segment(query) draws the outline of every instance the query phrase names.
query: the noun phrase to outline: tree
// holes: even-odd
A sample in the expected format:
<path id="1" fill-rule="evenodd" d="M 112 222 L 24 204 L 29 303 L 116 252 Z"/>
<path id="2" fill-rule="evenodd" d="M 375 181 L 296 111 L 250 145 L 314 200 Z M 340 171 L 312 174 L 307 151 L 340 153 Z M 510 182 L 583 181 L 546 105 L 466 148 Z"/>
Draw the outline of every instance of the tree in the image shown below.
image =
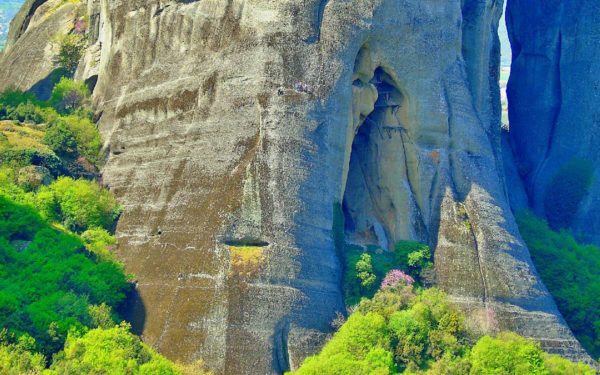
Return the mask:
<path id="1" fill-rule="evenodd" d="M 86 47 L 86 41 L 84 35 L 75 33 L 75 34 L 60 35 L 55 39 L 58 46 L 58 53 L 55 57 L 54 62 L 60 67 L 65 69 L 69 74 L 74 74 Z"/>
<path id="2" fill-rule="evenodd" d="M 77 148 L 77 141 L 71 131 L 64 123 L 60 122 L 49 127 L 44 136 L 43 142 L 59 156 L 67 156 L 73 154 Z"/>
<path id="3" fill-rule="evenodd" d="M 130 327 L 127 323 L 108 329 L 93 329 L 82 336 L 70 335 L 65 344 L 64 351 L 55 357 L 54 361 L 50 368 L 49 375 L 68 374 L 94 374 L 119 375 L 123 374 L 158 375 L 173 375 L 180 374 L 176 366 L 144 344 L 135 336 L 129 332 Z"/>
<path id="4" fill-rule="evenodd" d="M 83 105 L 85 101 L 89 98 L 90 94 L 88 87 L 83 81 L 76 81 L 63 76 L 58 83 L 53 88 L 49 102 L 60 114 L 67 114 L 72 112 Z"/>

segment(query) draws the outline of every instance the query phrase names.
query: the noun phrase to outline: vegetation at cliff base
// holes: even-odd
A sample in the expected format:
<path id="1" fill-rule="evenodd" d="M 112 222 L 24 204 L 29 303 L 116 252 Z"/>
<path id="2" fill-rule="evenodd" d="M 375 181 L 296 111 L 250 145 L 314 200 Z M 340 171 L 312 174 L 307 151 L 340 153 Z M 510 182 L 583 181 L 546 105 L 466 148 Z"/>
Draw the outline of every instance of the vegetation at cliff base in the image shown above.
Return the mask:
<path id="1" fill-rule="evenodd" d="M 122 265 L 116 261 L 110 249 L 117 243 L 112 231 L 121 209 L 114 196 L 97 182 L 97 164 L 100 160 L 100 135 L 92 119 L 88 90 L 84 83 L 64 78 L 55 86 L 49 101 L 41 101 L 31 94 L 13 90 L 0 94 L 0 374 L 167 374 L 202 373 L 202 364 L 187 368 L 173 364 L 144 344 L 131 332 L 128 324 L 122 323 L 118 313 L 132 287 Z"/>
<path id="2" fill-rule="evenodd" d="M 303 375 L 420 374 L 543 374 L 551 375 L 568 374 L 595 374 L 595 370 L 585 364 L 575 364 L 557 356 L 544 353 L 538 344 L 509 332 L 500 333 L 495 337 L 485 336 L 476 341 L 467 330 L 463 315 L 449 301 L 444 293 L 436 289 L 421 290 L 403 281 L 382 288 L 372 299 L 363 299 L 357 308 L 319 354 L 306 359 L 296 374 Z"/>
<path id="3" fill-rule="evenodd" d="M 547 223 L 528 212 L 524 212 L 517 215 L 517 219 L 521 233 L 529 248 L 534 263 L 543 281 L 555 299 L 559 309 L 577 338 L 581 343 L 594 358 L 600 358 L 600 248 L 596 246 L 579 244 L 571 234 L 564 230 L 557 232 L 553 231 Z"/>

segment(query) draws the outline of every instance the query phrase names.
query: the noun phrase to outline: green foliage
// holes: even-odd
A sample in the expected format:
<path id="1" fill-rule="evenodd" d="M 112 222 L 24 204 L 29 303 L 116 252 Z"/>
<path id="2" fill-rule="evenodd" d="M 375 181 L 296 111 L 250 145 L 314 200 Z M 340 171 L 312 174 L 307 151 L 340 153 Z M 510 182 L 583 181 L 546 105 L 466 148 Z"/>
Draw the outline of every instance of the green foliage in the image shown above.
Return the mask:
<path id="1" fill-rule="evenodd" d="M 355 266 L 357 276 L 360 280 L 361 284 L 364 288 L 371 288 L 375 283 L 376 279 L 376 275 L 374 274 L 372 260 L 371 256 L 367 253 L 363 253 L 358 261 Z"/>
<path id="2" fill-rule="evenodd" d="M 543 353 L 544 364 L 547 371 L 549 375 L 579 374 L 586 375 L 595 375 L 598 373 L 587 365 L 580 363 L 574 363 L 567 360 L 557 355 L 553 355 L 545 353 Z"/>
<path id="3" fill-rule="evenodd" d="M 372 300 L 364 299 L 357 309 L 318 355 L 308 358 L 296 374 L 392 374 L 408 370 L 413 372 L 426 367 L 429 362 L 444 357 L 453 357 L 462 353 L 462 344 L 466 335 L 461 315 L 450 305 L 442 292 L 434 289 L 423 292 L 416 292 L 412 286 L 404 286 L 394 290 L 379 291 Z"/>
<path id="4" fill-rule="evenodd" d="M 94 254 L 102 259 L 108 260 L 113 258 L 112 254 L 109 249 L 110 246 L 116 245 L 117 241 L 106 229 L 100 228 L 91 228 L 82 233 L 81 237 L 84 242 L 87 249 Z"/>
<path id="5" fill-rule="evenodd" d="M 89 98 L 90 93 L 88 88 L 84 81 L 77 81 L 64 77 L 62 77 L 58 83 L 53 88 L 49 102 L 60 114 L 69 114 L 82 107 L 87 99 Z"/>
<path id="6" fill-rule="evenodd" d="M 379 249 L 372 249 L 371 251 L 365 252 L 361 247 L 349 245 L 345 245 L 345 252 L 343 253 L 344 265 L 344 287 L 345 301 L 347 305 L 355 305 L 359 303 L 362 297 L 370 298 L 375 294 L 386 273 L 395 266 L 393 254 Z"/>
<path id="7" fill-rule="evenodd" d="M 118 317 L 115 313 L 131 287 L 121 265 L 114 260 L 109 248 L 117 242 L 108 231 L 121 211 L 113 196 L 94 181 L 61 177 L 52 183 L 52 177 L 61 175 L 84 156 L 95 163 L 100 147 L 100 137 L 86 107 L 81 107 L 89 95 L 84 84 L 62 79 L 53 92 L 51 103 L 65 115 L 61 115 L 47 102 L 37 101 L 32 95 L 16 91 L 0 94 L 0 328 L 0 373 L 5 374 L 207 374 L 201 362 L 185 367 L 174 365 L 147 347 L 124 326 L 114 327 Z M 51 370 L 45 366 L 52 356 Z M 15 123 L 9 119 L 37 124 Z"/>
<path id="8" fill-rule="evenodd" d="M 594 370 L 587 365 L 575 364 L 555 356 L 543 353 L 538 344 L 512 333 L 502 333 L 495 337 L 483 337 L 472 347 L 462 314 L 450 303 L 444 293 L 436 289 L 420 291 L 411 286 L 400 286 L 393 290 L 387 289 L 379 291 L 371 300 L 364 298 L 359 306 L 318 355 L 307 358 L 296 374 L 302 375 L 389 374 L 514 374 L 594 374 Z"/>
<path id="9" fill-rule="evenodd" d="M 54 60 L 55 64 L 64 69 L 71 74 L 75 73 L 80 60 L 85 50 L 87 44 L 84 35 L 76 33 L 61 35 L 56 36 L 55 41 L 59 50 Z"/>
<path id="10" fill-rule="evenodd" d="M 10 181 L 0 187 L 0 196 L 4 196 L 14 201 L 27 206 L 44 220 L 59 222 L 71 230 L 79 233 L 90 230 L 85 237 L 86 245 L 92 253 L 97 251 L 101 257 L 104 252 L 101 248 L 114 244 L 113 240 L 106 230 L 110 229 L 122 210 L 113 196 L 108 190 L 101 187 L 97 182 L 80 179 L 76 180 L 69 177 L 60 177 L 47 187 L 43 186 L 36 192 L 27 192 Z"/>
<path id="11" fill-rule="evenodd" d="M 18 90 L 10 89 L 1 93 L 0 94 L 0 114 L 8 108 L 14 108 L 21 104 L 26 103 L 31 103 L 38 104 L 39 102 L 34 94 L 25 92 Z"/>
<path id="12" fill-rule="evenodd" d="M 45 357 L 41 354 L 34 352 L 35 344 L 35 340 L 28 336 L 22 336 L 17 342 L 12 344 L 8 342 L 6 335 L 6 331 L 0 332 L 0 373 L 6 375 L 30 375 L 41 374 L 45 367 Z"/>
<path id="13" fill-rule="evenodd" d="M 395 251 L 395 257 L 397 265 L 400 269 L 407 270 L 411 276 L 418 278 L 422 270 L 424 270 L 432 267 L 430 248 L 426 245 L 415 241 L 401 241 L 396 244 L 394 251 Z"/>
<path id="14" fill-rule="evenodd" d="M 101 145 L 101 138 L 96 126 L 91 119 L 91 109 L 87 104 L 90 94 L 88 89 L 84 82 L 74 80 L 62 77 L 56 85 L 48 102 L 39 101 L 31 94 L 13 90 L 0 94 L 0 120 L 12 120 L 24 123 L 43 124 L 47 125 L 27 132 L 24 126 L 11 129 L 0 129 L 7 131 L 16 131 L 21 136 L 8 139 L 5 132 L 0 134 L 0 162 L 24 166 L 31 164 L 43 165 L 52 170 L 56 170 L 56 165 L 50 166 L 45 160 L 57 155 L 67 160 L 74 160 L 78 155 L 83 156 L 92 163 L 98 162 Z M 36 140 L 48 146 L 49 156 L 43 155 L 44 148 L 31 143 Z M 42 134 L 41 138 L 38 133 Z"/>
<path id="15" fill-rule="evenodd" d="M 46 132 L 43 141 L 50 149 L 58 155 L 63 157 L 72 155 L 75 151 L 77 147 L 77 142 L 74 135 L 69 128 L 63 122 L 52 125 Z"/>
<path id="16" fill-rule="evenodd" d="M 64 224 L 69 228 L 76 231 L 84 231 L 90 228 L 102 228 L 109 229 L 120 214 L 121 210 L 114 197 L 110 192 L 104 189 L 94 182 L 81 179 L 75 180 L 68 177 L 61 177 L 50 185 L 49 190 L 54 193 L 59 209 L 59 216 Z"/>
<path id="17" fill-rule="evenodd" d="M 354 305 L 360 302 L 362 297 L 370 298 L 374 296 L 386 274 L 394 268 L 406 270 L 417 279 L 422 270 L 432 267 L 430 248 L 426 245 L 411 241 L 402 241 L 397 244 L 393 253 L 374 247 L 365 252 L 362 247 L 344 244 L 343 260 L 345 265 L 344 280 L 344 289 L 347 305 Z"/>
<path id="18" fill-rule="evenodd" d="M 37 99 L 35 95 L 17 90 L 9 90 L 0 94 L 0 121 L 2 119 L 33 123 L 50 123 L 58 118 L 57 112 L 48 106 L 48 104 Z"/>
<path id="19" fill-rule="evenodd" d="M 597 372 L 589 366 L 581 363 L 574 363 L 555 355 L 551 355 L 543 352 L 539 344 L 510 332 L 503 332 L 494 338 L 487 336 L 480 339 L 472 349 L 468 359 L 471 365 L 470 374 L 477 375 L 500 374 L 532 374 L 549 375 L 576 374 L 593 375 Z"/>
<path id="20" fill-rule="evenodd" d="M 542 352 L 538 344 L 512 333 L 501 333 L 496 338 L 488 337 L 488 336 L 481 338 L 473 348 L 470 357 L 472 366 L 471 369 L 471 374 L 483 375 L 492 374 L 546 374 Z"/>
<path id="21" fill-rule="evenodd" d="M 64 124 L 74 138 L 77 152 L 92 162 L 97 162 L 101 146 L 101 138 L 96 126 L 89 118 L 70 115 L 71 116 L 62 117 L 58 120 L 56 125 Z"/>
<path id="22" fill-rule="evenodd" d="M 579 208 L 581 202 L 589 192 L 590 187 L 593 181 L 594 166 L 591 162 L 583 160 L 573 160 L 561 168 L 552 180 L 546 190 L 544 198 L 544 204 L 545 212 L 551 227 L 555 229 L 570 228 Z"/>
<path id="23" fill-rule="evenodd" d="M 56 228 L 44 221 L 31 206 L 18 204 L 0 194 L 0 292 L 0 325 L 19 335 L 26 333 L 35 338 L 41 351 L 47 355 L 59 351 L 70 330 L 83 331 L 94 323 L 88 306 L 104 304 L 113 308 L 117 307 L 124 299 L 129 286 L 121 265 L 111 261 L 95 260 L 86 255 L 83 243 L 79 237 L 73 234 Z"/>
<path id="24" fill-rule="evenodd" d="M 557 232 L 552 231 L 546 223 L 530 213 L 524 212 L 517 215 L 517 219 L 521 233 L 529 248 L 534 263 L 543 281 L 555 299 L 560 311 L 578 339 L 587 350 L 596 358 L 600 357 L 600 305 L 597 300 L 600 295 L 600 248 L 595 246 L 578 244 L 571 234 L 565 231 Z"/>
<path id="25" fill-rule="evenodd" d="M 160 375 L 181 374 L 176 366 L 144 344 L 135 336 L 130 333 L 128 325 L 121 325 L 107 329 L 94 329 L 81 336 L 70 334 L 65 344 L 64 351 L 56 355 L 47 375 L 58 374 L 104 374 L 119 375 L 123 374 Z"/>

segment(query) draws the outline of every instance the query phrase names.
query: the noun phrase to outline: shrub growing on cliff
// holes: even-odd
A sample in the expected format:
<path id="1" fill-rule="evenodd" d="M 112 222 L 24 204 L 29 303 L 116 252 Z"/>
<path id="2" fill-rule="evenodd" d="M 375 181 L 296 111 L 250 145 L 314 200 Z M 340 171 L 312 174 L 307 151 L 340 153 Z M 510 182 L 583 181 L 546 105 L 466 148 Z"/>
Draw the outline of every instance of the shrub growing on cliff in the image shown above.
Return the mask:
<path id="1" fill-rule="evenodd" d="M 585 348 L 597 359 L 600 355 L 600 305 L 597 300 L 600 295 L 600 247 L 578 244 L 571 234 L 565 231 L 555 232 L 542 220 L 527 212 L 517 214 L 517 221 L 522 235 L 529 248 L 534 263 L 543 281 L 555 299 L 559 309 L 576 336 Z"/>
<path id="2" fill-rule="evenodd" d="M 109 229 L 120 213 L 121 210 L 114 197 L 114 196 L 94 182 L 81 179 L 75 180 L 68 177 L 61 177 L 51 184 L 49 188 L 55 195 L 59 208 L 59 215 L 62 219 L 62 222 L 69 228 L 76 231 L 83 231 L 90 228 L 99 227 Z"/>
<path id="3" fill-rule="evenodd" d="M 430 248 L 426 245 L 415 241 L 400 241 L 395 246 L 394 251 L 398 268 L 405 270 L 408 270 L 411 276 L 418 278 L 421 272 L 426 269 L 432 267 Z"/>
<path id="4" fill-rule="evenodd" d="M 84 105 L 85 101 L 89 99 L 90 93 L 88 88 L 84 81 L 77 81 L 64 77 L 63 77 L 53 88 L 49 102 L 60 114 L 68 114 L 73 112 Z"/>
<path id="5" fill-rule="evenodd" d="M 83 156 L 92 162 L 97 162 L 101 146 L 101 140 L 100 135 L 94 123 L 88 118 L 71 115 L 70 116 L 62 117 L 47 131 L 50 132 L 56 127 L 60 127 L 67 130 L 74 142 L 74 148 L 78 154 Z"/>
<path id="6" fill-rule="evenodd" d="M 81 336 L 74 334 L 69 335 L 63 352 L 56 356 L 48 374 L 147 374 L 175 375 L 180 373 L 174 364 L 170 362 L 150 348 L 129 332 L 129 326 L 125 324 L 108 329 L 94 329 Z"/>
<path id="7" fill-rule="evenodd" d="M 74 135 L 67 125 L 61 122 L 53 125 L 46 131 L 43 141 L 48 147 L 58 155 L 63 157 L 72 155 L 77 150 L 77 142 Z"/>
<path id="8" fill-rule="evenodd" d="M 0 288 L 0 326 L 19 336 L 27 333 L 36 339 L 39 350 L 48 355 L 60 350 L 68 332 L 74 329 L 80 331 L 93 324 L 89 311 L 89 306 L 104 303 L 108 306 L 116 307 L 124 300 L 129 284 L 121 266 L 111 261 L 97 261 L 85 255 L 83 242 L 78 236 L 53 227 L 44 221 L 31 206 L 17 204 L 0 193 Z"/>
<path id="9" fill-rule="evenodd" d="M 86 43 L 85 36 L 77 33 L 72 33 L 74 34 L 59 35 L 55 37 L 55 42 L 58 48 L 58 52 L 54 59 L 56 65 L 64 69 L 71 74 L 75 73 L 81 58 L 82 57 L 86 47 Z"/>
<path id="10" fill-rule="evenodd" d="M 555 356 L 543 353 L 538 344 L 512 333 L 502 333 L 495 337 L 482 337 L 471 349 L 471 341 L 465 327 L 463 315 L 450 303 L 444 293 L 436 289 L 418 291 L 411 286 L 399 284 L 396 288 L 379 291 L 372 300 L 365 299 L 318 355 L 307 358 L 296 374 L 304 375 L 407 374 L 543 374 L 551 375 L 568 374 L 595 374 L 594 369 L 582 364 L 574 364 Z"/>
<path id="11" fill-rule="evenodd" d="M 371 288 L 375 284 L 376 278 L 373 268 L 372 260 L 371 256 L 367 253 L 363 253 L 358 261 L 355 266 L 357 276 L 361 283 L 361 286 L 365 288 Z"/>

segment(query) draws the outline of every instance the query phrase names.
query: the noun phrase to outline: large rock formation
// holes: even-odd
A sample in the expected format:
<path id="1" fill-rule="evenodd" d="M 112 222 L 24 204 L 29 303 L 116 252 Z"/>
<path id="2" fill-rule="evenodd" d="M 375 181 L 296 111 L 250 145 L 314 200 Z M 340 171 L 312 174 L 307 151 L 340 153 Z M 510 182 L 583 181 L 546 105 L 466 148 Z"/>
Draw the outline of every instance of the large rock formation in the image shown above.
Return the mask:
<path id="1" fill-rule="evenodd" d="M 137 293 L 128 314 L 145 340 L 171 358 L 188 362 L 202 356 L 216 373 L 239 374 L 277 373 L 298 366 L 304 357 L 319 349 L 337 312 L 344 310 L 341 289 L 341 269 L 333 238 L 334 214 L 342 207 L 346 241 L 388 248 L 401 238 L 428 242 L 435 250 L 436 280 L 469 314 L 471 324 L 485 331 L 509 329 L 540 340 L 547 349 L 576 359 L 586 358 L 538 277 L 516 227 L 504 189 L 500 136 L 497 26 L 503 4 L 494 0 L 353 0 L 251 0 L 89 0 L 91 46 L 78 72 L 79 78 L 97 81 L 94 94 L 108 155 L 103 178 L 126 208 L 118 226 L 119 255 L 137 278 Z M 7 64 L 18 64 L 21 58 L 8 52 L 0 72 L 8 81 Z"/>
<path id="2" fill-rule="evenodd" d="M 55 0 L 27 0 L 12 22 L 5 49 L 0 55 L 0 92 L 10 88 L 15 88 L 23 90 L 32 90 L 45 100 L 49 96 L 52 85 L 64 74 L 55 65 L 53 61 L 57 48 L 56 40 L 60 35 L 64 35 L 72 31 L 76 18 L 85 16 L 86 12 L 85 4 Z"/>
<path id="3" fill-rule="evenodd" d="M 518 168 L 523 179 L 530 203 L 538 214 L 545 215 L 558 226 L 570 226 L 582 239 L 600 244 L 600 180 L 597 167 L 600 160 L 600 143 L 598 97 L 600 93 L 600 63 L 597 58 L 600 47 L 599 29 L 597 21 L 600 17 L 600 3 L 578 0 L 529 1 L 525 0 L 508 0 L 507 23 L 513 49 L 513 66 L 508 88 L 510 111 L 510 141 Z M 578 186 L 579 182 L 586 179 L 592 184 L 588 186 Z M 565 193 L 558 196 L 557 191 Z"/>

